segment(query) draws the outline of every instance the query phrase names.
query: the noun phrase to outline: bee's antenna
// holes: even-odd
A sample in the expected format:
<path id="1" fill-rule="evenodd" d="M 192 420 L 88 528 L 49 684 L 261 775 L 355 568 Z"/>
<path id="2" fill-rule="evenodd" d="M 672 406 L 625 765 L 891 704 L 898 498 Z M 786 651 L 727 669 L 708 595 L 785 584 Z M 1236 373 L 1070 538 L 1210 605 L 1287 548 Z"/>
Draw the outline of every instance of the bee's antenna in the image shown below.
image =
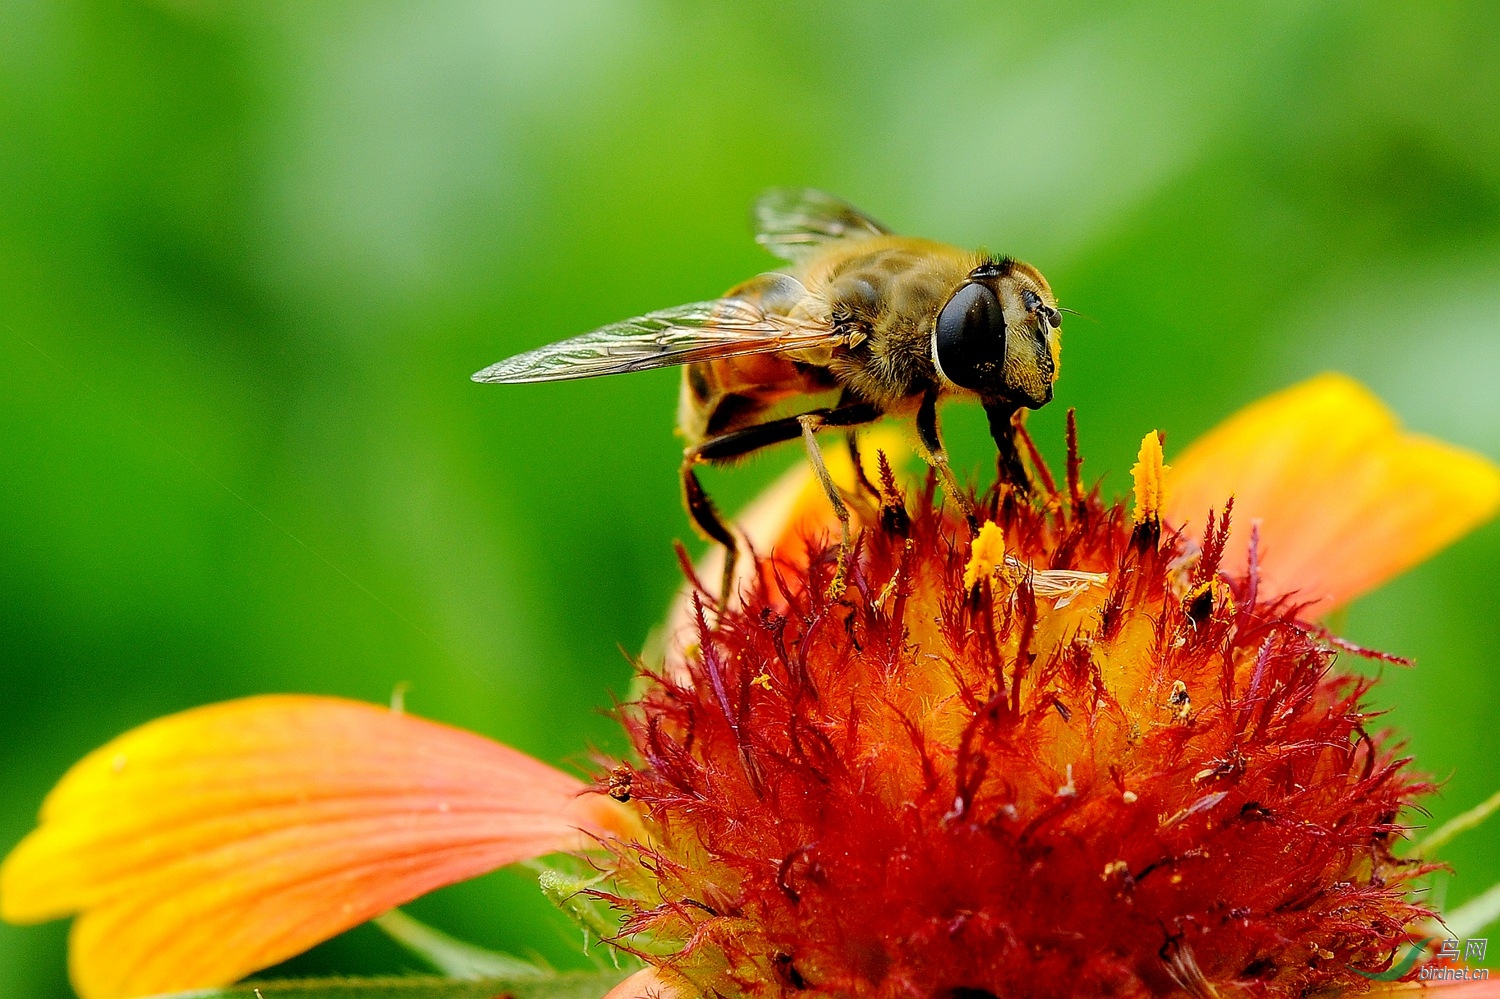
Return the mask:
<path id="1" fill-rule="evenodd" d="M 1099 322 L 1093 317 L 1070 308 L 1059 306 L 1056 311 L 1079 317 L 1090 322 Z"/>

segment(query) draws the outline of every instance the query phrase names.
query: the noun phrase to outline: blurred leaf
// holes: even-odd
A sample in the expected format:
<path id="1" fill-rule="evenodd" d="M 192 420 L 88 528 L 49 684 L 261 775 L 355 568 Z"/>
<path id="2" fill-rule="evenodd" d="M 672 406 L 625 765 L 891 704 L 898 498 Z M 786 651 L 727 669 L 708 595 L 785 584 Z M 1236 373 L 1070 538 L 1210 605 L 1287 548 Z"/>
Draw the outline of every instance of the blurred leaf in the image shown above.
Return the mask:
<path id="1" fill-rule="evenodd" d="M 1452 818 L 1416 845 L 1409 856 L 1416 858 L 1429 858 L 1448 843 L 1462 834 L 1476 828 L 1500 809 L 1500 791 L 1496 791 L 1488 798 L 1476 806 Z"/>
<path id="2" fill-rule="evenodd" d="M 618 972 L 567 972 L 543 976 L 497 977 L 464 980 L 423 976 L 368 978 L 334 978 L 281 981 L 248 982 L 225 988 L 174 993 L 157 999 L 256 999 L 258 994 L 266 999 L 490 999 L 502 995 L 515 999 L 600 999 L 625 976 Z"/>
<path id="3" fill-rule="evenodd" d="M 542 967 L 512 956 L 487 950 L 448 935 L 419 921 L 397 908 L 373 920 L 382 931 L 437 970 L 452 978 L 468 980 L 480 980 L 488 978 L 534 978 L 548 974 Z"/>
<path id="4" fill-rule="evenodd" d="M 1500 919 L 1500 883 L 1492 886 L 1480 895 L 1453 909 L 1444 916 L 1444 922 L 1450 935 L 1461 938 L 1467 938 L 1475 935 Z"/>

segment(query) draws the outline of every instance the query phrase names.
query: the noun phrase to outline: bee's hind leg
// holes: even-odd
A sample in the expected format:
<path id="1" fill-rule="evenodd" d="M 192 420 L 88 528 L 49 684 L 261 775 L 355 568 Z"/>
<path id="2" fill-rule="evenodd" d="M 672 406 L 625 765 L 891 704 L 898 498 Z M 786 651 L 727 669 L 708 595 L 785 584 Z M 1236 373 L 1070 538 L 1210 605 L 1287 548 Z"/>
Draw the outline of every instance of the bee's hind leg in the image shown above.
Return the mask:
<path id="1" fill-rule="evenodd" d="M 883 413 L 870 403 L 849 402 L 830 409 L 820 409 L 801 415 L 777 419 L 731 431 L 698 443 L 685 452 L 682 476 L 685 502 L 695 522 L 705 535 L 725 546 L 727 552 L 720 606 L 727 606 L 734 579 L 733 568 L 736 555 L 734 536 L 717 514 L 693 471 L 695 464 L 728 462 L 769 446 L 803 437 L 813 466 L 841 524 L 841 564 L 829 592 L 835 596 L 842 592 L 847 561 L 851 548 L 849 511 L 829 474 L 813 434 L 820 427 L 849 427 L 876 421 Z"/>
<path id="2" fill-rule="evenodd" d="M 724 551 L 724 564 L 719 595 L 719 607 L 726 607 L 731 592 L 737 560 L 738 548 L 735 536 L 719 515 L 712 501 L 703 488 L 693 468 L 698 458 L 691 448 L 685 455 L 681 470 L 681 480 L 685 507 L 697 528 L 709 539 L 721 545 Z"/>

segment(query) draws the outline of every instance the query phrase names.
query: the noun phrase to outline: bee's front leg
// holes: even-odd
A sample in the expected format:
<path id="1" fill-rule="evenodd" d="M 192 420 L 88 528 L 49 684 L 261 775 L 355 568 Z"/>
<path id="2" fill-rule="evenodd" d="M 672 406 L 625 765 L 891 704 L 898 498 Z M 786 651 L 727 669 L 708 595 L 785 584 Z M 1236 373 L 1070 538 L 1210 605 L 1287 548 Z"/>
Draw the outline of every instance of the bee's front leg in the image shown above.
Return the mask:
<path id="1" fill-rule="evenodd" d="M 849 428 L 846 432 L 846 445 L 855 474 L 855 482 L 857 489 L 862 490 L 877 500 L 881 497 L 880 491 L 869 478 L 864 468 L 858 438 L 858 431 Z"/>
<path id="2" fill-rule="evenodd" d="M 945 492 L 950 500 L 963 510 L 972 530 L 978 530 L 978 512 L 970 496 L 959 484 L 950 466 L 949 459 L 939 431 L 936 408 L 938 393 L 936 387 L 926 390 L 916 416 L 916 427 L 919 441 L 924 452 L 923 457 L 940 475 Z"/>
<path id="3" fill-rule="evenodd" d="M 990 431 L 998 449 L 997 468 L 1001 480 L 1010 484 L 1021 494 L 1029 493 L 1031 488 L 1030 474 L 1022 460 L 1016 437 L 1015 416 L 1023 408 L 1013 402 L 985 402 L 984 407 L 988 419 Z"/>

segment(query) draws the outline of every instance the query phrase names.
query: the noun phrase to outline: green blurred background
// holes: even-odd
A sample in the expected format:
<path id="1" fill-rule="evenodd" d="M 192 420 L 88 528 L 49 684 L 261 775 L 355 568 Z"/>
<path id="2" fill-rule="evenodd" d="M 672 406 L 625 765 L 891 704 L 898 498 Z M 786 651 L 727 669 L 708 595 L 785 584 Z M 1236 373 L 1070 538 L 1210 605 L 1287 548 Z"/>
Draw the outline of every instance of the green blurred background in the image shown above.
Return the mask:
<path id="1" fill-rule="evenodd" d="M 648 309 L 706 297 L 774 263 L 748 239 L 747 203 L 769 184 L 814 184 L 842 194 L 900 230 L 1010 253 L 1038 264 L 1072 309 L 1059 401 L 1032 424 L 1055 455 L 1065 406 L 1080 407 L 1089 470 L 1119 488 L 1142 433 L 1160 425 L 1178 446 L 1242 403 L 1322 369 L 1343 369 L 1371 383 L 1414 427 L 1500 456 L 1500 9 L 1493 5 L 1269 3 L 1130 7 L 1048 3 L 885 5 L 322 2 L 8 2 L 0 6 L 0 532 L 0 849 L 22 837 L 45 790 L 81 754 L 130 726 L 180 708 L 261 691 L 316 691 L 383 701 L 405 680 L 410 710 L 488 733 L 549 760 L 580 761 L 589 745 L 621 745 L 602 708 L 629 677 L 617 645 L 638 648 L 679 578 L 669 544 L 689 533 L 676 496 L 675 371 L 552 386 L 476 387 L 467 375 L 504 355 Z M 1447 781 L 1433 816 L 1446 818 L 1500 786 L 1498 528 L 1493 525 L 1351 609 L 1350 636 L 1420 660 L 1379 691 L 1423 766 Z M 570 964 L 573 942 L 519 873 L 505 871 L 424 899 L 415 913 L 472 939 Z M 64 924 L 0 929 L 0 994 L 65 997 Z M 297 972 L 395 970 L 412 964 L 367 927 L 292 963 Z M 1459 873 L 1440 888 L 1459 902 L 1500 878 L 1500 828 L 1473 833 L 1447 852 Z M 799 456 L 786 448 L 709 481 L 732 508 Z M 979 411 L 953 406 L 946 417 L 961 464 L 977 473 L 990 454 Z"/>

